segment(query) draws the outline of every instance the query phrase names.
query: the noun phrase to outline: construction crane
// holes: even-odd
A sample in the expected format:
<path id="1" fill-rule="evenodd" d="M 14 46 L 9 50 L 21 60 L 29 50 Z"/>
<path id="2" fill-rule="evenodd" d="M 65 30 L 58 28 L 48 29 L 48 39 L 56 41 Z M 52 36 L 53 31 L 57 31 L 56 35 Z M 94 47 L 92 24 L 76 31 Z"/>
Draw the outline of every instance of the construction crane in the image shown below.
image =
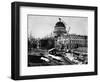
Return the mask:
<path id="1" fill-rule="evenodd" d="M 67 29 L 67 35 L 69 38 L 69 44 L 71 44 L 71 39 L 69 32 L 71 29 L 71 28 L 63 19 L 62 21 L 65 25 Z M 71 50 L 71 45 L 69 46 L 69 50 Z M 60 19 L 61 21 L 61 18 Z"/>

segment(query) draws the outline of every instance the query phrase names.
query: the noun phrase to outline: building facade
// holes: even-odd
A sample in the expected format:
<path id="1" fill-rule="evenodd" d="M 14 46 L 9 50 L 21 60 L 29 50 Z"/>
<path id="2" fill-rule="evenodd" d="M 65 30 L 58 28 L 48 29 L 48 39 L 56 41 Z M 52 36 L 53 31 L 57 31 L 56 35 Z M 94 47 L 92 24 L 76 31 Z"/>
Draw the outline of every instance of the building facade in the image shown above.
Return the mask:
<path id="1" fill-rule="evenodd" d="M 87 47 L 88 40 L 87 42 L 88 39 L 86 35 L 81 35 L 73 34 L 69 34 L 67 30 L 66 29 L 66 24 L 65 26 L 64 22 L 61 21 L 61 18 L 59 18 L 59 20 L 55 25 L 54 29 L 54 33 L 55 37 L 54 35 L 55 39 L 55 47 L 58 46 L 60 46 L 60 49 L 62 47 L 66 49 L 72 49 L 82 47 Z"/>

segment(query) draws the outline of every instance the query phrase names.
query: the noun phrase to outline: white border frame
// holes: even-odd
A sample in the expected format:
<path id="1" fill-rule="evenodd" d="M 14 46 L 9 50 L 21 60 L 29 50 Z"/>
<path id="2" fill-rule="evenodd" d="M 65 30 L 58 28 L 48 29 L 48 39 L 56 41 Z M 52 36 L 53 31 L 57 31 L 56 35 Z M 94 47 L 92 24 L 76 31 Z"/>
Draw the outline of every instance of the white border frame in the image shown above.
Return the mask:
<path id="1" fill-rule="evenodd" d="M 39 8 L 35 7 L 34 8 L 32 7 L 24 7 L 24 6 L 22 7 L 21 5 L 20 10 L 20 74 L 21 76 L 36 75 L 51 74 L 67 73 L 71 73 L 86 72 L 94 72 L 94 11 L 92 10 L 87 11 L 87 10 L 68 9 L 64 9 L 48 8 L 43 8 L 37 7 Z M 33 14 L 48 15 L 69 16 L 75 16 L 88 17 L 88 42 L 89 40 L 88 45 L 88 64 L 86 65 L 72 65 L 56 66 L 49 66 L 33 67 L 28 67 L 27 64 L 27 58 L 28 60 L 27 55 L 28 57 L 27 52 L 27 45 L 24 44 L 27 44 L 27 14 Z"/>

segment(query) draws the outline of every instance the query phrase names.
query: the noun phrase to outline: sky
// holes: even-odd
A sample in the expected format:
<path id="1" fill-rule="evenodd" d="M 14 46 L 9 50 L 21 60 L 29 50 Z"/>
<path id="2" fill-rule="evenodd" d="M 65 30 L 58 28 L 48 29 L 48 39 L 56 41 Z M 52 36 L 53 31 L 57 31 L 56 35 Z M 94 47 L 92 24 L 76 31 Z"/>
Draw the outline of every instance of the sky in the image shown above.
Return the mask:
<path id="1" fill-rule="evenodd" d="M 58 21 L 59 17 L 63 20 L 61 21 L 65 21 L 63 22 L 66 23 L 66 30 L 68 30 L 69 25 L 71 27 L 69 32 L 70 34 L 74 34 L 87 35 L 88 33 L 88 18 L 86 17 L 76 17 L 72 16 L 74 17 L 69 16 L 71 17 L 65 16 L 49 16 L 37 15 L 28 15 L 28 20 L 27 18 L 28 24 L 27 26 L 28 30 L 28 36 L 31 34 L 33 37 L 38 38 L 42 38 L 50 34 L 51 33 L 53 33 L 55 24 L 59 21 L 59 19 Z"/>

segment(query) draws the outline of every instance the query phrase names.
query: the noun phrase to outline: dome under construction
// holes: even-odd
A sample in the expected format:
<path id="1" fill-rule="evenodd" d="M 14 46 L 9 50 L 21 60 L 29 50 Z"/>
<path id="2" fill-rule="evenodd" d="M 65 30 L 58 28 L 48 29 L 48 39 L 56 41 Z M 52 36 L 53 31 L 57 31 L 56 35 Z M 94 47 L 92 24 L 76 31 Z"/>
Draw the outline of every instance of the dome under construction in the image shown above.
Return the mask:
<path id="1" fill-rule="evenodd" d="M 63 23 L 60 17 L 59 20 L 55 25 L 54 30 L 54 32 L 56 36 L 60 36 L 66 33 L 67 31 L 66 32 L 66 27 L 64 23 L 64 21 Z"/>

